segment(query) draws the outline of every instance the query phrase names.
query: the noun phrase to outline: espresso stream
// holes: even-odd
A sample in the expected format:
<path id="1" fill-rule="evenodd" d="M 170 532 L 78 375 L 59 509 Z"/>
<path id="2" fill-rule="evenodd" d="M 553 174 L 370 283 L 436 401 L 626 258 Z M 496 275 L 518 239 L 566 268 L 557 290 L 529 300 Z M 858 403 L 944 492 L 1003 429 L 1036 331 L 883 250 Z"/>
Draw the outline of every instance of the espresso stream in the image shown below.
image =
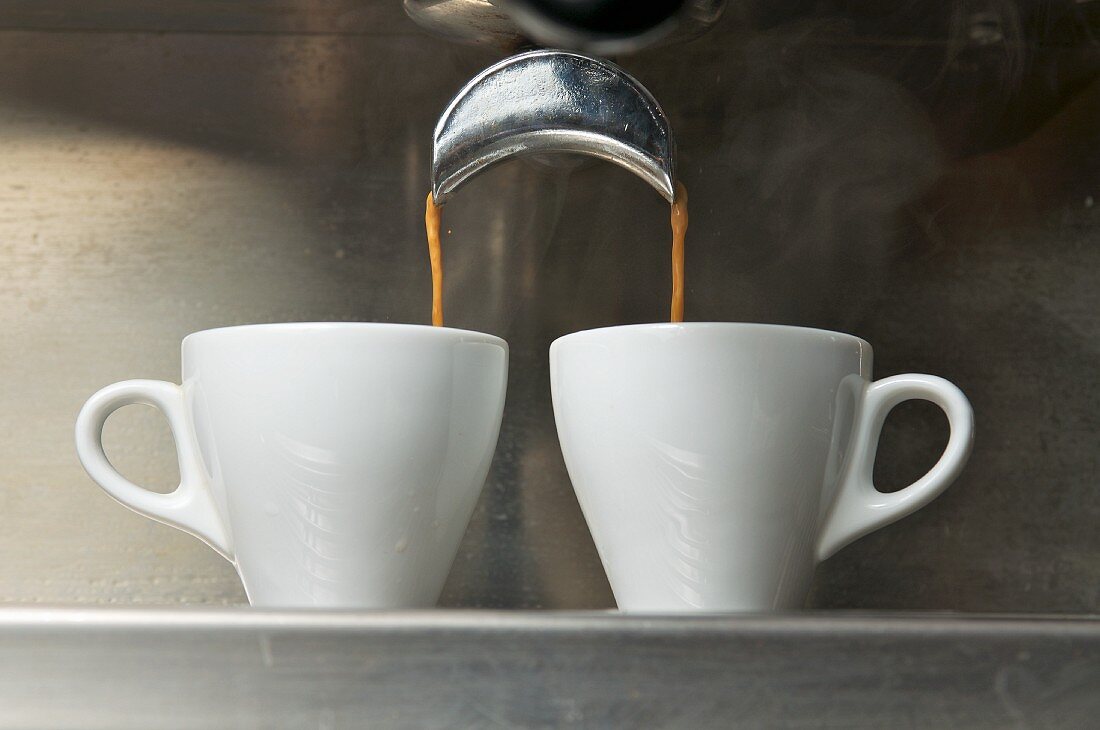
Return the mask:
<path id="1" fill-rule="evenodd" d="M 688 226 L 688 198 L 686 188 L 682 183 L 676 182 L 674 200 L 671 207 L 672 247 L 672 294 L 670 322 L 683 322 L 684 304 L 684 277 L 685 239 Z"/>
<path id="2" fill-rule="evenodd" d="M 435 204 L 433 194 L 429 191 L 426 202 L 425 222 L 427 234 L 432 280 L 432 325 L 438 327 L 443 326 L 443 309 L 442 298 L 443 276 L 442 257 L 440 236 L 441 220 L 441 207 Z"/>
<path id="3" fill-rule="evenodd" d="M 682 322 L 684 309 L 684 275 L 685 241 L 688 224 L 687 193 L 685 186 L 677 181 L 675 188 L 675 194 L 671 209 L 672 243 L 672 275 L 671 322 Z M 443 269 L 440 233 L 441 229 L 441 213 L 442 207 L 435 204 L 433 194 L 429 192 L 426 201 L 425 221 L 432 277 L 432 326 L 443 326 Z"/>

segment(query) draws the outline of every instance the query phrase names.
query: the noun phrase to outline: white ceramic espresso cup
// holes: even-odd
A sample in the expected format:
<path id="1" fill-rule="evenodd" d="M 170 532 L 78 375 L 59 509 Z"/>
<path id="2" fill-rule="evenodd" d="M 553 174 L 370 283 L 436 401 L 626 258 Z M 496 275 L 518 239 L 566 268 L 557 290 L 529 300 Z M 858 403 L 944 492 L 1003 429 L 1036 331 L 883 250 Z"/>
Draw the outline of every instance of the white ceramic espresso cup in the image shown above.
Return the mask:
<path id="1" fill-rule="evenodd" d="M 816 564 L 850 542 L 928 504 L 955 479 L 967 460 L 973 436 L 973 411 L 960 389 L 938 377 L 909 373 L 871 382 L 872 350 L 868 343 L 850 335 L 795 327 L 726 323 L 689 323 L 613 327 L 570 334 L 555 341 L 550 348 L 551 381 L 558 434 L 570 476 L 620 609 L 643 612 L 737 611 L 794 608 L 803 605 Z M 872 472 L 881 426 L 891 408 L 908 399 L 930 400 L 945 411 L 952 432 L 942 457 L 924 477 L 900 491 L 882 494 L 873 485 Z"/>
<path id="2" fill-rule="evenodd" d="M 252 605 L 265 607 L 384 608 L 429 607 L 436 603 L 485 479 L 495 449 L 505 398 L 508 351 L 505 341 L 487 334 L 426 326 L 359 323 L 246 325 L 189 334 L 182 343 L 182 385 L 150 380 L 123 381 L 100 390 L 84 405 L 76 424 L 77 452 L 86 471 L 109 495 L 135 511 L 200 537 L 235 565 Z M 182 482 L 173 493 L 161 494 L 142 489 L 118 473 L 107 460 L 101 442 L 103 423 L 114 410 L 135 402 L 155 406 L 165 413 L 175 440 Z"/>

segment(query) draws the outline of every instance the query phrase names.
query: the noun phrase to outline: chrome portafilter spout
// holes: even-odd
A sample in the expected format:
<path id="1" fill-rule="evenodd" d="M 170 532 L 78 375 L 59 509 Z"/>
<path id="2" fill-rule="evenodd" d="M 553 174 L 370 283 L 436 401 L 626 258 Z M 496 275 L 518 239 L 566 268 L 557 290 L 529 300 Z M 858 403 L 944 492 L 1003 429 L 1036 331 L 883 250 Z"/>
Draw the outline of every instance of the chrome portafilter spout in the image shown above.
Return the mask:
<path id="1" fill-rule="evenodd" d="M 672 204 L 674 197 L 674 149 L 668 120 L 654 97 L 637 80 L 609 61 L 560 50 L 538 50 L 512 56 L 482 71 L 463 87 L 443 113 L 435 129 L 432 144 L 431 182 L 435 205 L 444 205 L 449 195 L 477 173 L 496 162 L 517 155 L 541 155 L 549 153 L 580 153 L 613 162 L 639 175 Z"/>

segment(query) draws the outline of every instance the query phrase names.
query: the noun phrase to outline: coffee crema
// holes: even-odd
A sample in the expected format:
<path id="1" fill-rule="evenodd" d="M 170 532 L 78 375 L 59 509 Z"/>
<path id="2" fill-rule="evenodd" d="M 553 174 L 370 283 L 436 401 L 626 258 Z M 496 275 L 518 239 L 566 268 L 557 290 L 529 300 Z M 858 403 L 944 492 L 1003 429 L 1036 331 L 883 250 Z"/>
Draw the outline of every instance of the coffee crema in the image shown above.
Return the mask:
<path id="1" fill-rule="evenodd" d="M 687 207 L 688 199 L 686 187 L 682 183 L 676 182 L 674 200 L 671 206 L 672 247 L 672 288 L 670 322 L 683 322 L 684 308 L 684 279 L 685 241 L 688 224 L 688 214 Z M 441 217 L 442 207 L 436 204 L 433 194 L 429 191 L 426 201 L 425 222 L 432 278 L 432 326 L 443 327 L 443 270 L 441 240 Z"/>

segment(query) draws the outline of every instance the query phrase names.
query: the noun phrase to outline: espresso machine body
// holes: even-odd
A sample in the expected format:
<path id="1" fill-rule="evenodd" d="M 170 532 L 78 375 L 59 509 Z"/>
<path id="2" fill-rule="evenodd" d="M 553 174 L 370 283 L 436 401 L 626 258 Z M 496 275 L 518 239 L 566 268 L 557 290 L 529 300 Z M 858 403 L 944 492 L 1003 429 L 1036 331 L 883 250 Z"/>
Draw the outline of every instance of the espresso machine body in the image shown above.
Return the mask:
<path id="1" fill-rule="evenodd" d="M 245 598 L 232 566 L 191 538 L 121 510 L 91 485 L 73 456 L 72 423 L 83 399 L 105 383 L 131 377 L 177 379 L 181 337 L 211 326 L 286 321 L 429 322 L 431 287 L 423 224 L 438 124 L 456 95 L 477 75 L 521 52 L 549 45 L 621 70 L 659 106 L 670 134 L 643 170 L 585 155 L 506 156 L 448 192 L 443 218 L 448 325 L 501 335 L 512 348 L 508 397 L 496 459 L 442 596 L 443 607 L 607 609 L 614 601 L 565 470 L 551 410 L 547 351 L 554 338 L 580 329 L 666 319 L 669 283 L 667 183 L 675 176 L 691 191 L 685 316 L 691 320 L 792 324 L 852 332 L 876 344 L 876 377 L 917 370 L 957 382 L 973 401 L 978 435 L 970 465 L 959 481 L 928 509 L 846 547 L 819 567 L 807 605 L 814 608 L 1060 613 L 1094 612 L 1100 604 L 1100 536 L 1094 486 L 1100 442 L 1095 368 L 1100 180 L 1096 116 L 1100 65 L 1093 3 L 989 4 L 915 2 L 888 9 L 848 3 L 655 3 L 652 17 L 607 16 L 593 3 L 565 18 L 555 2 L 362 2 L 207 5 L 168 2 L 138 11 L 129 2 L 55 3 L 0 7 L 0 298 L 9 346 L 0 360 L 4 530 L 0 544 L 12 558 L 0 575 L 5 600 L 65 604 L 243 605 Z M 166 492 L 178 481 L 170 434 L 158 414 L 130 407 L 106 423 L 106 452 L 126 477 Z M 913 481 L 943 448 L 938 410 L 906 404 L 888 418 L 874 478 L 882 490 Z"/>

